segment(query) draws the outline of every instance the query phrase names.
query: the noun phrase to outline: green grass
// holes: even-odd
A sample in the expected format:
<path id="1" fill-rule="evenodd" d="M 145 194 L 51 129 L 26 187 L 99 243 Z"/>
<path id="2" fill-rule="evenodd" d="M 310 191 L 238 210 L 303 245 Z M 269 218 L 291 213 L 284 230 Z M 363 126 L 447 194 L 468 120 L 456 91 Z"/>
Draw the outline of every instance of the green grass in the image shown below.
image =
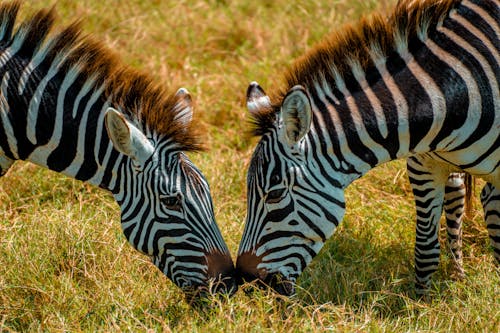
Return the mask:
<path id="1" fill-rule="evenodd" d="M 450 262 L 444 249 L 441 265 L 433 280 L 432 299 L 428 304 L 415 299 L 413 285 L 414 207 L 402 160 L 378 168 L 353 184 L 347 191 L 347 216 L 336 233 L 301 277 L 298 294 L 291 298 L 283 298 L 266 291 L 256 291 L 251 295 L 239 292 L 229 300 L 212 299 L 210 309 L 203 312 L 192 309 L 185 303 L 181 292 L 141 255 L 128 246 L 119 226 L 119 208 L 108 193 L 30 164 L 18 162 L 0 182 L 0 331 L 130 331 L 251 332 L 356 331 L 393 332 L 412 331 L 496 332 L 500 330 L 500 272 L 495 266 L 477 198 L 474 204 L 473 217 L 466 219 L 464 246 L 466 277 L 462 282 L 450 279 Z M 201 122 L 208 152 L 191 156 L 210 181 L 218 223 L 234 256 L 243 230 L 245 214 L 245 172 L 256 140 L 246 137 L 245 89 L 250 81 L 257 80 L 268 90 L 279 81 L 286 66 L 326 33 L 375 9 L 390 8 L 395 1 L 353 0 L 277 1 L 190 1 L 130 0 L 125 7 L 119 0 L 58 0 L 56 6 L 62 24 L 83 16 L 85 30 L 103 40 L 133 66 L 150 72 L 174 90 L 183 85 L 192 92 L 196 105 L 195 115 Z M 24 4 L 23 15 L 55 2 L 44 0 Z"/>

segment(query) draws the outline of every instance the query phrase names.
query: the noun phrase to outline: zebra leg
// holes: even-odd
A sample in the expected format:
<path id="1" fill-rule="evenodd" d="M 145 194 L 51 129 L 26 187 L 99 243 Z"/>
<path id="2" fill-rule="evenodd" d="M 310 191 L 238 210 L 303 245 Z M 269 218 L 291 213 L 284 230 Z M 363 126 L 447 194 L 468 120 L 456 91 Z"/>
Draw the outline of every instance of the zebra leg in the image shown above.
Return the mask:
<path id="1" fill-rule="evenodd" d="M 416 291 L 418 295 L 422 296 L 426 295 L 430 285 L 430 281 L 433 274 L 438 268 L 440 252 L 439 233 L 439 224 L 443 209 L 445 186 L 448 177 L 448 173 L 442 164 L 422 156 L 413 156 L 407 160 L 408 173 L 416 204 L 416 233 L 415 256 Z"/>
<path id="2" fill-rule="evenodd" d="M 453 275 L 457 278 L 461 280 L 464 276 L 463 262 L 462 245 L 462 226 L 464 214 L 466 190 L 464 182 L 464 174 L 460 173 L 453 173 L 449 175 L 445 188 L 444 206 L 447 228 L 447 236 L 448 246 L 451 252 L 454 269 Z"/>
<path id="3" fill-rule="evenodd" d="M 495 187 L 491 183 L 487 183 L 482 190 L 481 195 L 481 200 L 483 207 L 486 224 L 490 239 L 490 242 L 493 248 L 494 252 L 494 256 L 498 264 L 500 265 L 500 189 Z"/>

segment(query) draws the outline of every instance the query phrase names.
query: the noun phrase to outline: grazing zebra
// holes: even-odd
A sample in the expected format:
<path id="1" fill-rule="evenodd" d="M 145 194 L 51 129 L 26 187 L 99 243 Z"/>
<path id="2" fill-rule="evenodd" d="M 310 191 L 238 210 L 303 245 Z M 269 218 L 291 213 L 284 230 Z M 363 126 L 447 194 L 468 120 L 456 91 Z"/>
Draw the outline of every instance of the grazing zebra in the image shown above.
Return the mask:
<path id="1" fill-rule="evenodd" d="M 416 283 L 417 293 L 425 293 L 439 261 L 438 229 L 448 178 L 451 172 L 464 171 L 488 182 L 481 195 L 487 226 L 496 259 L 500 263 L 500 158 L 499 35 L 500 9 L 498 0 L 401 0 L 389 18 L 373 15 L 332 35 L 295 63 L 286 75 L 286 86 L 270 98 L 256 82 L 251 84 L 247 93 L 247 105 L 255 123 L 254 134 L 261 137 L 250 162 L 247 179 L 248 200 L 247 219 L 238 253 L 237 268 L 239 278 L 245 280 L 259 279 L 284 295 L 293 293 L 295 280 L 316 255 L 341 221 L 345 212 L 344 188 L 376 166 L 395 159 L 407 158 L 409 174 L 417 204 L 417 224 L 415 254 Z M 450 197 L 446 204 L 446 212 L 453 212 L 452 187 L 460 186 L 452 176 L 448 185 Z"/>
<path id="2" fill-rule="evenodd" d="M 192 115 L 191 97 L 185 88 L 174 94 L 169 94 L 149 77 L 121 64 L 115 55 L 89 37 L 83 37 L 78 24 L 72 24 L 57 33 L 49 34 L 55 18 L 54 10 L 41 10 L 14 29 L 20 1 L 0 5 L 0 175 L 4 175 L 15 160 L 26 160 L 110 191 L 121 208 L 121 227 L 130 244 L 140 252 L 150 257 L 153 263 L 178 286 L 191 295 L 210 286 L 214 290 L 225 290 L 224 283 L 234 284 L 232 259 L 214 219 L 212 202 L 207 181 L 184 153 L 201 149 L 191 125 Z"/>

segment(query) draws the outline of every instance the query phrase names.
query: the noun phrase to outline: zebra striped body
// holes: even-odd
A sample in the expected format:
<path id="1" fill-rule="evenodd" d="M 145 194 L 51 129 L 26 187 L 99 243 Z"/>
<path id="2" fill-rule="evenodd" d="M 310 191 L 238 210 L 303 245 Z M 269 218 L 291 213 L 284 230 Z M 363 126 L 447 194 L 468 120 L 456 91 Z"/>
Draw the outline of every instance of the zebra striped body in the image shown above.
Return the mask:
<path id="1" fill-rule="evenodd" d="M 54 11 L 40 11 L 14 31 L 13 27 L 19 6 L 19 1 L 0 6 L 0 174 L 3 175 L 16 160 L 25 160 L 111 191 L 120 207 L 122 227 L 127 239 L 136 249 L 150 257 L 154 264 L 183 290 L 190 291 L 208 287 L 213 279 L 231 284 L 232 260 L 215 221 L 209 187 L 203 175 L 190 161 L 183 151 L 196 151 L 200 147 L 190 126 L 192 114 L 190 94 L 183 88 L 175 94 L 168 94 L 148 77 L 124 66 L 98 43 L 87 37 L 83 38 L 77 25 L 71 25 L 57 34 L 48 35 L 54 20 Z"/>
<path id="2" fill-rule="evenodd" d="M 447 181 L 450 173 L 463 170 L 489 182 L 482 195 L 488 228 L 497 260 L 500 247 L 498 215 L 500 211 L 500 160 L 499 33 L 500 10 L 498 1 L 421 0 L 400 2 L 390 18 L 374 15 L 326 40 L 297 62 L 287 75 L 287 87 L 271 98 L 254 82 L 247 92 L 248 106 L 256 125 L 255 134 L 261 136 L 251 161 L 248 173 L 248 203 L 247 220 L 238 254 L 237 269 L 243 279 L 261 279 L 283 294 L 291 294 L 296 279 L 333 233 L 345 212 L 344 188 L 376 166 L 395 159 L 408 158 L 408 170 L 417 205 L 417 231 L 415 253 L 417 291 L 425 290 L 439 262 L 438 226 L 443 207 Z M 454 211 L 452 199 L 446 203 L 446 211 Z M 451 178 L 448 189 L 460 185 Z"/>

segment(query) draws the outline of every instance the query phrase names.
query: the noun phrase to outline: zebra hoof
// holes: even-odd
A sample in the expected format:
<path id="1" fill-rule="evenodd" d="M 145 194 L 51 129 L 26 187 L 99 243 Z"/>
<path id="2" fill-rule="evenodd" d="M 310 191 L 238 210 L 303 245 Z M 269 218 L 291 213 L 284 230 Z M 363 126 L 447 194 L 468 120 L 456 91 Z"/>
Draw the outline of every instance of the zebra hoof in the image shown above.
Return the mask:
<path id="1" fill-rule="evenodd" d="M 431 299 L 429 293 L 429 287 L 420 283 L 416 282 L 418 283 L 415 283 L 416 299 L 417 299 L 426 303 L 430 303 Z"/>

